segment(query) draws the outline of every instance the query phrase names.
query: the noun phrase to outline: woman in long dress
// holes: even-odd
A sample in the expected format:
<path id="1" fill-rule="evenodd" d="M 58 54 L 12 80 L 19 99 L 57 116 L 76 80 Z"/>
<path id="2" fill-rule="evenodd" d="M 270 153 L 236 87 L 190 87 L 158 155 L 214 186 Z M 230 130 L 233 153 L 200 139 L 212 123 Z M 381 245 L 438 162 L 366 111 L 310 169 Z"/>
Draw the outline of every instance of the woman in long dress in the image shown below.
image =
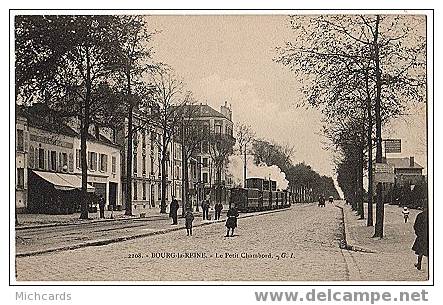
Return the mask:
<path id="1" fill-rule="evenodd" d="M 428 234 L 429 230 L 428 221 L 428 211 L 426 205 L 423 211 L 417 215 L 414 225 L 414 229 L 416 236 L 416 238 L 412 248 L 417 256 L 417 262 L 414 266 L 419 270 L 421 270 L 423 256 L 428 257 L 429 253 L 428 240 Z"/>
<path id="2" fill-rule="evenodd" d="M 230 236 L 233 236 L 234 234 L 234 230 L 237 226 L 237 218 L 239 215 L 238 211 L 233 207 L 232 207 L 228 210 L 227 214 L 227 218 L 226 223 L 227 230 L 226 237 L 229 237 L 229 231 L 231 230 L 231 234 Z"/>

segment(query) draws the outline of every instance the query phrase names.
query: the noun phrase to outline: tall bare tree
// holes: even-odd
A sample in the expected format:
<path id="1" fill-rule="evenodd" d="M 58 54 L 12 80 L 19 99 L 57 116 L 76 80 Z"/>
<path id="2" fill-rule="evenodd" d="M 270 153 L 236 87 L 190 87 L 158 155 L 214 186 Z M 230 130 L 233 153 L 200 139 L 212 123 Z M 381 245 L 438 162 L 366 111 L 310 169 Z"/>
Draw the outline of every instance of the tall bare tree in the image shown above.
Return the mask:
<path id="1" fill-rule="evenodd" d="M 238 146 L 239 153 L 244 156 L 243 180 L 244 186 L 245 188 L 246 186 L 247 170 L 247 151 L 248 145 L 252 144 L 254 140 L 255 136 L 255 132 L 252 129 L 250 125 L 243 124 L 238 122 L 235 126 L 235 128 L 236 142 Z"/>
<path id="2" fill-rule="evenodd" d="M 157 139 L 157 143 L 161 158 L 161 206 L 160 213 L 166 213 L 166 198 L 168 173 L 167 164 L 170 158 L 168 149 L 173 142 L 174 136 L 178 136 L 182 120 L 182 108 L 190 102 L 190 93 L 184 91 L 184 87 L 183 83 L 174 73 L 170 68 L 164 65 L 159 65 L 159 67 L 151 71 L 149 78 L 150 83 L 153 85 L 154 95 L 154 101 L 157 105 L 154 107 L 153 120 L 160 129 L 162 134 Z"/>

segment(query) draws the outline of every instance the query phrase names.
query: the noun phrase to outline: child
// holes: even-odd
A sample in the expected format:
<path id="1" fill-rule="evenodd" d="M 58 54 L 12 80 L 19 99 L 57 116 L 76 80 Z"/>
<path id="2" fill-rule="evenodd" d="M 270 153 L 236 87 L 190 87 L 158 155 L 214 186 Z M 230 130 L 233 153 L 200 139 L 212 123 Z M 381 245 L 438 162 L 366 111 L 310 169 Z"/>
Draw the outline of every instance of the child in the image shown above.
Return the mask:
<path id="1" fill-rule="evenodd" d="M 192 223 L 194 219 L 194 217 L 193 213 L 189 210 L 188 210 L 185 215 L 185 225 L 187 232 L 187 236 L 191 235 L 192 237 Z"/>
<path id="2" fill-rule="evenodd" d="M 402 211 L 402 213 L 404 218 L 404 222 L 407 223 L 409 215 L 409 211 L 407 207 L 405 206 Z"/>

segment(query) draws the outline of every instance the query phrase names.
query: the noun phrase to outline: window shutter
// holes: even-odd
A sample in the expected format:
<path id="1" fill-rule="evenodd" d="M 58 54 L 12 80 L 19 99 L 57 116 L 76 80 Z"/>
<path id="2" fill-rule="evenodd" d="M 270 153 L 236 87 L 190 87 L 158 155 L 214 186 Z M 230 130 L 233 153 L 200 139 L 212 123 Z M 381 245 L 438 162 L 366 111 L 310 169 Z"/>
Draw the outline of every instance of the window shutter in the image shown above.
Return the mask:
<path id="1" fill-rule="evenodd" d="M 62 157 L 62 153 L 60 151 L 59 153 L 59 164 L 58 171 L 62 171 L 63 163 Z"/>
<path id="2" fill-rule="evenodd" d="M 80 150 L 76 149 L 76 167 L 79 168 L 80 168 Z"/>
<path id="3" fill-rule="evenodd" d="M 35 156 L 34 162 L 35 168 L 37 168 L 38 170 L 39 166 L 39 151 L 38 147 L 34 150 Z"/>
<path id="4" fill-rule="evenodd" d="M 24 132 L 24 151 L 26 152 L 28 151 L 29 141 L 29 134 L 28 132 Z"/>
<path id="5" fill-rule="evenodd" d="M 52 164 L 51 155 L 51 151 L 48 151 L 48 170 L 52 170 Z"/>
<path id="6" fill-rule="evenodd" d="M 107 155 L 103 155 L 104 159 L 104 171 L 107 172 Z"/>
<path id="7" fill-rule="evenodd" d="M 74 164 L 73 157 L 73 153 L 69 153 L 69 171 L 72 172 L 74 171 L 74 166 L 73 162 Z"/>
<path id="8" fill-rule="evenodd" d="M 34 158 L 35 160 L 34 150 L 33 146 L 30 146 L 29 151 L 28 157 L 28 161 L 29 165 L 28 163 L 29 168 L 34 168 Z"/>

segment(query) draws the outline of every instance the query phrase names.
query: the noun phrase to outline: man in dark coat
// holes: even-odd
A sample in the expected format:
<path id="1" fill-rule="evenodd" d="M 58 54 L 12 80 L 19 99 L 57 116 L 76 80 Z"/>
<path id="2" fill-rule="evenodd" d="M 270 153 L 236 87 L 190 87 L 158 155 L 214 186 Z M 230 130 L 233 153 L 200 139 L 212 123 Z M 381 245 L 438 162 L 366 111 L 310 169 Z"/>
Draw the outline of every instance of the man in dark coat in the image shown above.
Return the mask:
<path id="1" fill-rule="evenodd" d="M 176 225 L 178 224 L 177 219 L 177 214 L 179 207 L 178 201 L 173 196 L 170 206 L 170 212 L 169 216 L 172 217 L 173 221 L 172 225 Z"/>
<path id="2" fill-rule="evenodd" d="M 105 200 L 103 196 L 103 194 L 102 196 L 100 193 L 98 202 L 99 204 L 100 218 L 105 218 L 104 214 L 105 204 Z"/>
<path id="3" fill-rule="evenodd" d="M 221 211 L 223 210 L 223 204 L 219 202 L 217 203 L 216 204 L 214 208 L 215 208 L 215 220 L 219 220 L 221 215 Z"/>
<path id="4" fill-rule="evenodd" d="M 203 200 L 202 204 L 203 216 L 203 220 L 208 219 L 209 211 L 210 203 L 209 205 L 209 201 L 210 200 L 206 199 L 204 200 Z"/>
<path id="5" fill-rule="evenodd" d="M 417 256 L 417 262 L 414 266 L 419 270 L 421 270 L 422 260 L 423 256 L 428 256 L 429 252 L 428 241 L 429 226 L 428 225 L 428 211 L 426 206 L 423 211 L 417 215 L 414 225 L 414 229 L 416 236 L 416 238 L 412 248 Z"/>
<path id="6" fill-rule="evenodd" d="M 228 210 L 227 215 L 227 220 L 225 225 L 227 228 L 227 232 L 225 237 L 229 237 L 229 232 L 231 228 L 232 232 L 230 236 L 233 236 L 234 234 L 234 230 L 237 226 L 237 218 L 239 215 L 239 214 L 236 208 L 232 207 Z"/>

